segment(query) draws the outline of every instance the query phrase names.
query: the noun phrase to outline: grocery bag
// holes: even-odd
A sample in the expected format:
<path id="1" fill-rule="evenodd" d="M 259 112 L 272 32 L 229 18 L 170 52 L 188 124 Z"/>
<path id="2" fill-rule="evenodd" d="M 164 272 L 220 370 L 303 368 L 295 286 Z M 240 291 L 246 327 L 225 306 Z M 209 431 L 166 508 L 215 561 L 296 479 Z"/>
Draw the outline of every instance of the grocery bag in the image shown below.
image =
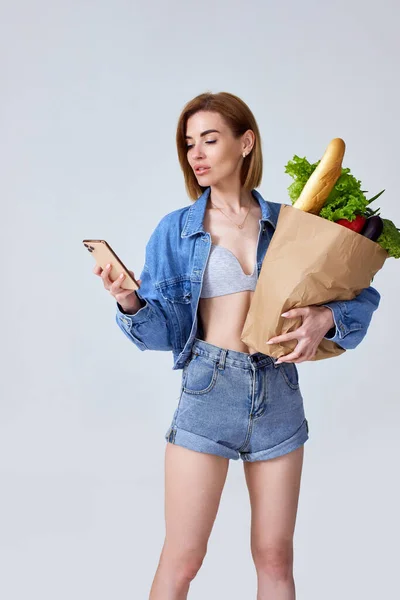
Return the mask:
<path id="1" fill-rule="evenodd" d="M 266 344 L 267 340 L 275 336 L 294 331 L 302 325 L 302 318 L 285 318 L 280 315 L 290 309 L 323 304 L 333 301 L 350 300 L 357 296 L 363 289 L 369 287 L 374 276 L 382 267 L 389 255 L 379 244 L 345 227 L 316 215 L 315 215 L 282 203 L 276 228 L 265 256 L 241 335 L 241 339 L 246 345 L 272 357 L 277 358 L 288 354 L 294 350 L 298 341 L 292 340 L 278 344 Z M 342 354 L 345 350 L 330 340 L 322 339 L 313 360 L 318 360 Z"/>

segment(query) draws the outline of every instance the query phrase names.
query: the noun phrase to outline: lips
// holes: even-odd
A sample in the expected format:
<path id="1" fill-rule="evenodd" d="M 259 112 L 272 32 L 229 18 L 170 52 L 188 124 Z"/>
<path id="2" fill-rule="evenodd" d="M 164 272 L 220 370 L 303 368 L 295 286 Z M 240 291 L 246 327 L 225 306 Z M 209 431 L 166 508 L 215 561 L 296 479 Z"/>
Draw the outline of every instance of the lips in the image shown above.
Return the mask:
<path id="1" fill-rule="evenodd" d="M 196 166 L 195 171 L 197 175 L 201 175 L 209 171 L 210 169 L 210 167 L 197 167 Z"/>

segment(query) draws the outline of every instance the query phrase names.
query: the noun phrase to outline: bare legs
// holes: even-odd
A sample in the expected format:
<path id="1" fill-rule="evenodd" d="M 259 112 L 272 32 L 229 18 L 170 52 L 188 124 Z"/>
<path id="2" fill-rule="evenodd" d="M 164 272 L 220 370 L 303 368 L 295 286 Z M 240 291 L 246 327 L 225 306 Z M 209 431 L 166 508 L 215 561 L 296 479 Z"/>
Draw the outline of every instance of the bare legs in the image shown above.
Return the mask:
<path id="1" fill-rule="evenodd" d="M 293 578 L 293 540 L 297 510 L 304 451 L 304 445 L 292 452 L 277 458 L 252 463 L 244 462 L 245 475 L 250 497 L 252 517 L 251 522 L 251 550 L 257 574 L 258 584 L 257 600 L 295 600 L 296 596 Z"/>
<path id="2" fill-rule="evenodd" d="M 199 570 L 206 554 L 208 542 L 217 513 L 230 462 L 225 458 L 193 451 L 167 442 L 165 460 L 165 505 L 166 535 L 160 559 L 148 600 L 186 600 L 191 582 Z M 251 505 L 251 550 L 257 574 L 258 585 L 257 600 L 295 600 L 296 596 L 293 578 L 293 541 L 299 494 L 304 451 L 304 445 L 296 450 L 278 458 L 250 463 L 245 461 L 244 469 Z"/>
<path id="3" fill-rule="evenodd" d="M 167 442 L 165 458 L 165 507 L 166 535 L 160 559 L 148 600 L 186 600 L 190 584 L 200 568 L 206 554 L 208 541 L 215 520 L 228 470 L 228 459 L 214 455 L 193 451 Z"/>

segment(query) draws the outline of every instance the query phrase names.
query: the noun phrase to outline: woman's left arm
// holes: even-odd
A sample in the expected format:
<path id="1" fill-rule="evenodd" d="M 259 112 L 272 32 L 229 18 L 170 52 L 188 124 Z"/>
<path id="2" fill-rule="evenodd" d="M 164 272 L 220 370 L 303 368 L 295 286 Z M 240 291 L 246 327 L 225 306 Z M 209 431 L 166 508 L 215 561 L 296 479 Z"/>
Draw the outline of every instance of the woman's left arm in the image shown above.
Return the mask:
<path id="1" fill-rule="evenodd" d="M 378 308 L 381 296 L 377 290 L 371 286 L 362 290 L 358 296 L 351 300 L 345 301 L 335 301 L 322 305 L 330 308 L 333 314 L 334 326 L 324 337 L 329 340 L 335 342 L 344 349 L 354 349 L 362 340 L 366 334 L 372 318 L 373 312 Z"/>
<path id="2" fill-rule="evenodd" d="M 281 315 L 288 318 L 302 317 L 302 325 L 292 332 L 270 338 L 269 343 L 277 343 L 297 339 L 298 343 L 293 352 L 278 359 L 277 364 L 284 362 L 302 362 L 313 358 L 322 339 L 327 339 L 336 343 L 344 349 L 355 349 L 365 336 L 372 318 L 373 312 L 378 308 L 380 301 L 380 293 L 371 286 L 364 289 L 352 300 L 344 301 L 334 301 L 325 304 L 292 309 Z"/>

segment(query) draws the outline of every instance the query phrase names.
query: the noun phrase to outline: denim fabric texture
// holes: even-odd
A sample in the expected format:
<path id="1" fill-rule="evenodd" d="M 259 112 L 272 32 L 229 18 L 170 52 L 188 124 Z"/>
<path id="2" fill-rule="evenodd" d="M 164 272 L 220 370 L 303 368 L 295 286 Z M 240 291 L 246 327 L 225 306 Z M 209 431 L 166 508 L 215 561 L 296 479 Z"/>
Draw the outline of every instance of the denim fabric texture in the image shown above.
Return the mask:
<path id="1" fill-rule="evenodd" d="M 199 198 L 189 205 L 171 212 L 162 218 L 151 235 L 145 250 L 145 262 L 140 277 L 142 282 L 137 294 L 144 304 L 135 315 L 124 314 L 118 302 L 116 308 L 116 322 L 125 335 L 141 350 L 173 351 L 173 370 L 183 369 L 191 355 L 194 339 L 199 338 L 197 310 L 205 268 L 211 248 L 211 237 L 202 224 L 211 187 L 207 187 Z M 380 295 L 376 289 L 370 286 L 353 299 L 346 301 L 334 301 L 324 304 L 332 310 L 335 327 L 325 336 L 346 350 L 356 348 L 366 335 L 373 313 L 379 307 Z M 262 212 L 257 247 L 257 278 L 260 273 L 264 257 L 275 230 L 281 204 L 264 200 L 259 192 L 253 188 L 251 193 L 259 203 Z"/>
<path id="2" fill-rule="evenodd" d="M 190 357 L 183 368 L 180 398 L 170 426 L 165 435 L 165 441 L 196 451 L 208 453 L 235 460 L 240 459 L 250 462 L 274 458 L 295 450 L 308 440 L 308 423 L 304 412 L 303 399 L 300 391 L 298 373 L 294 363 L 275 364 L 277 360 L 261 353 L 248 354 L 221 348 L 199 339 L 195 338 Z"/>

